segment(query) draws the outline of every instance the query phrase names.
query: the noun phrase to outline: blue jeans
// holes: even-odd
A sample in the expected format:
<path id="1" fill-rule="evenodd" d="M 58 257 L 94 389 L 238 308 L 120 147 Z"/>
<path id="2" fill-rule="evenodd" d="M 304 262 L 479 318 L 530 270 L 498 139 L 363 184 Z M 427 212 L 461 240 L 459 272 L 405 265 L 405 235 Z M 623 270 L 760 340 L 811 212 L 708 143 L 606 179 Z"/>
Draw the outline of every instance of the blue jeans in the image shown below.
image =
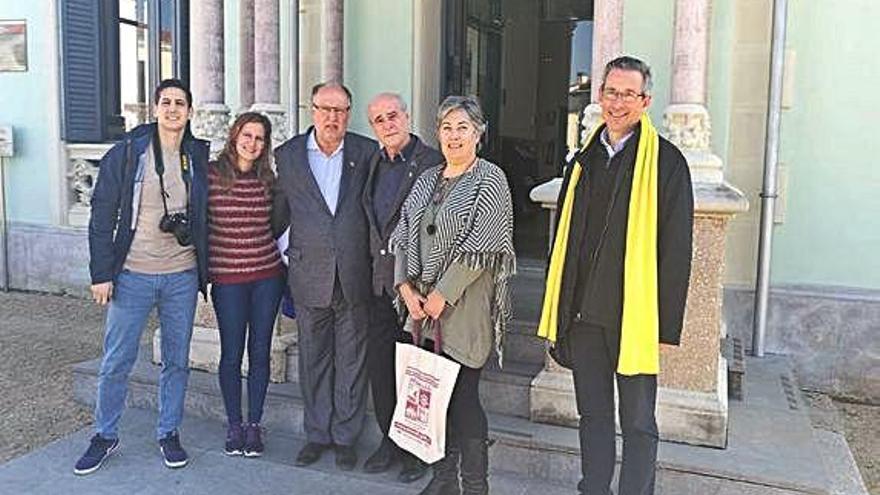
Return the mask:
<path id="1" fill-rule="evenodd" d="M 167 274 L 143 274 L 125 270 L 117 277 L 106 318 L 103 357 L 100 370 L 95 414 L 96 432 L 106 439 L 116 438 L 118 423 L 124 409 L 128 385 L 128 378 L 138 356 L 139 341 L 151 310 L 156 306 L 160 322 L 162 366 L 159 379 L 159 416 L 156 434 L 158 439 L 176 431 L 181 423 L 189 371 L 189 353 L 198 287 L 198 277 L 196 269 Z"/>
<path id="2" fill-rule="evenodd" d="M 252 423 L 260 423 L 263 412 L 263 406 L 269 381 L 271 340 L 274 324 L 283 290 L 284 280 L 282 275 L 247 283 L 235 284 L 213 284 L 211 293 L 220 332 L 221 344 L 221 355 L 219 367 L 219 380 L 229 424 L 242 424 L 241 397 L 241 366 L 246 340 L 249 360 L 248 371 L 248 420 Z"/>

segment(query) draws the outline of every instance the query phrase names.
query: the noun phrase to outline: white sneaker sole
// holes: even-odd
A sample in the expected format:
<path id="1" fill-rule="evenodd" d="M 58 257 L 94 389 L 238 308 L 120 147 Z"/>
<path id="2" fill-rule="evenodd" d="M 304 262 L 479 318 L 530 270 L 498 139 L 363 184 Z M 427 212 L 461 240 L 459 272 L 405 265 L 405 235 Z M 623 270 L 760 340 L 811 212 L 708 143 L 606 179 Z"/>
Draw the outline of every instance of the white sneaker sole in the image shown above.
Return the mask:
<path id="1" fill-rule="evenodd" d="M 169 468 L 175 469 L 185 467 L 188 463 L 188 459 L 182 461 L 174 462 L 168 460 L 165 456 L 163 451 L 161 447 L 159 447 L 160 452 L 162 455 L 165 466 Z"/>

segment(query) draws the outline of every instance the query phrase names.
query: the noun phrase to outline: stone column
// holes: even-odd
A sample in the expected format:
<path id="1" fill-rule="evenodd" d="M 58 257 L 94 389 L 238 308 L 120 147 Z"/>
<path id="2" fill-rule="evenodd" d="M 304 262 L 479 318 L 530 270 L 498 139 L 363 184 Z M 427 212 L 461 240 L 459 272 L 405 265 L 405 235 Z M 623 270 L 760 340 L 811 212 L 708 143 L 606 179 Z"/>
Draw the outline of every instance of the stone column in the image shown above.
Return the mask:
<path id="1" fill-rule="evenodd" d="M 255 72 L 254 11 L 254 0 L 240 0 L 239 7 L 239 32 L 240 60 L 239 64 L 240 108 L 245 109 L 249 108 L 254 102 L 254 88 L 255 84 L 254 77 Z"/>
<path id="2" fill-rule="evenodd" d="M 685 152 L 688 158 L 694 182 L 720 184 L 723 180 L 722 161 L 710 150 L 711 125 L 706 103 L 709 27 L 710 21 L 710 0 L 676 0 L 673 48 L 672 87 L 670 104 L 664 113 L 663 124 L 665 135 Z"/>
<path id="3" fill-rule="evenodd" d="M 281 144 L 287 137 L 287 121 L 285 109 L 280 103 L 280 87 L 279 24 L 279 0 L 255 0 L 254 7 L 254 23 L 255 27 L 254 44 L 255 51 L 254 62 L 255 76 L 254 89 L 255 101 L 250 110 L 263 113 L 270 119 L 273 129 L 273 145 Z"/>
<path id="4" fill-rule="evenodd" d="M 229 114 L 229 110 L 225 103 L 224 82 L 224 29 L 223 0 L 206 0 L 191 3 L 191 75 L 194 104 L 194 114 L 192 118 L 192 131 L 196 136 L 210 140 L 212 151 L 219 151 L 222 147 L 226 137 Z"/>
<path id="5" fill-rule="evenodd" d="M 323 79 L 343 82 L 343 70 L 344 64 L 343 51 L 344 29 L 344 0 L 323 0 L 322 20 L 323 26 L 324 46 Z"/>
<path id="6" fill-rule="evenodd" d="M 621 54 L 622 46 L 623 0 L 594 0 L 594 16 L 592 50 L 592 64 L 590 77 L 591 83 L 591 103 L 583 110 L 582 123 L 584 130 L 581 140 L 585 140 L 588 133 L 601 121 L 601 109 L 599 105 L 599 92 L 605 66 L 608 62 Z"/>

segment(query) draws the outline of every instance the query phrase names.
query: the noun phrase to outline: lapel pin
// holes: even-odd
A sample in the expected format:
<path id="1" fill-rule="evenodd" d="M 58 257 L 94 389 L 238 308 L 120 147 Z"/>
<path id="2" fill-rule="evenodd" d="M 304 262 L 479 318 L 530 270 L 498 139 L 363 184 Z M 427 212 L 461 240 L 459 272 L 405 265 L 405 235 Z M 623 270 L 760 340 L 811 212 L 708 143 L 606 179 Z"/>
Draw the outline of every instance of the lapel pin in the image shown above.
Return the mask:
<path id="1" fill-rule="evenodd" d="M 350 161 L 349 163 L 349 167 L 354 168 L 355 166 L 355 165 L 354 161 Z"/>

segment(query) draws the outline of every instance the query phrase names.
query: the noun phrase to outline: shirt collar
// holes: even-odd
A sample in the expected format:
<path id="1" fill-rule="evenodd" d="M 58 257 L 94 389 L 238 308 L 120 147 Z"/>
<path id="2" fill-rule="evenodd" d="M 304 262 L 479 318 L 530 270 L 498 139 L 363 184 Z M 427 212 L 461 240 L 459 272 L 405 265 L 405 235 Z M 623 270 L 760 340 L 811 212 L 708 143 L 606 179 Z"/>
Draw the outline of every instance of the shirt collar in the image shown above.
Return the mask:
<path id="1" fill-rule="evenodd" d="M 600 134 L 600 142 L 605 148 L 609 156 L 609 158 L 612 157 L 623 149 L 626 143 L 630 137 L 634 134 L 634 130 L 631 131 L 618 141 L 615 146 L 611 146 L 608 136 L 608 131 L 606 126 Z"/>
<path id="2" fill-rule="evenodd" d="M 311 151 L 315 151 L 319 152 L 323 154 L 323 150 L 319 146 L 316 139 L 316 131 L 313 129 L 309 134 L 307 141 L 307 150 Z M 337 148 L 329 157 L 332 157 L 344 149 L 344 138 Z"/>
<path id="3" fill-rule="evenodd" d="M 395 162 L 401 160 L 405 162 L 411 159 L 415 148 L 417 139 L 414 134 L 410 133 L 410 141 L 397 155 L 394 160 L 390 160 L 386 150 L 385 146 L 380 144 L 380 148 L 382 151 L 382 157 L 387 161 L 391 161 Z"/>

